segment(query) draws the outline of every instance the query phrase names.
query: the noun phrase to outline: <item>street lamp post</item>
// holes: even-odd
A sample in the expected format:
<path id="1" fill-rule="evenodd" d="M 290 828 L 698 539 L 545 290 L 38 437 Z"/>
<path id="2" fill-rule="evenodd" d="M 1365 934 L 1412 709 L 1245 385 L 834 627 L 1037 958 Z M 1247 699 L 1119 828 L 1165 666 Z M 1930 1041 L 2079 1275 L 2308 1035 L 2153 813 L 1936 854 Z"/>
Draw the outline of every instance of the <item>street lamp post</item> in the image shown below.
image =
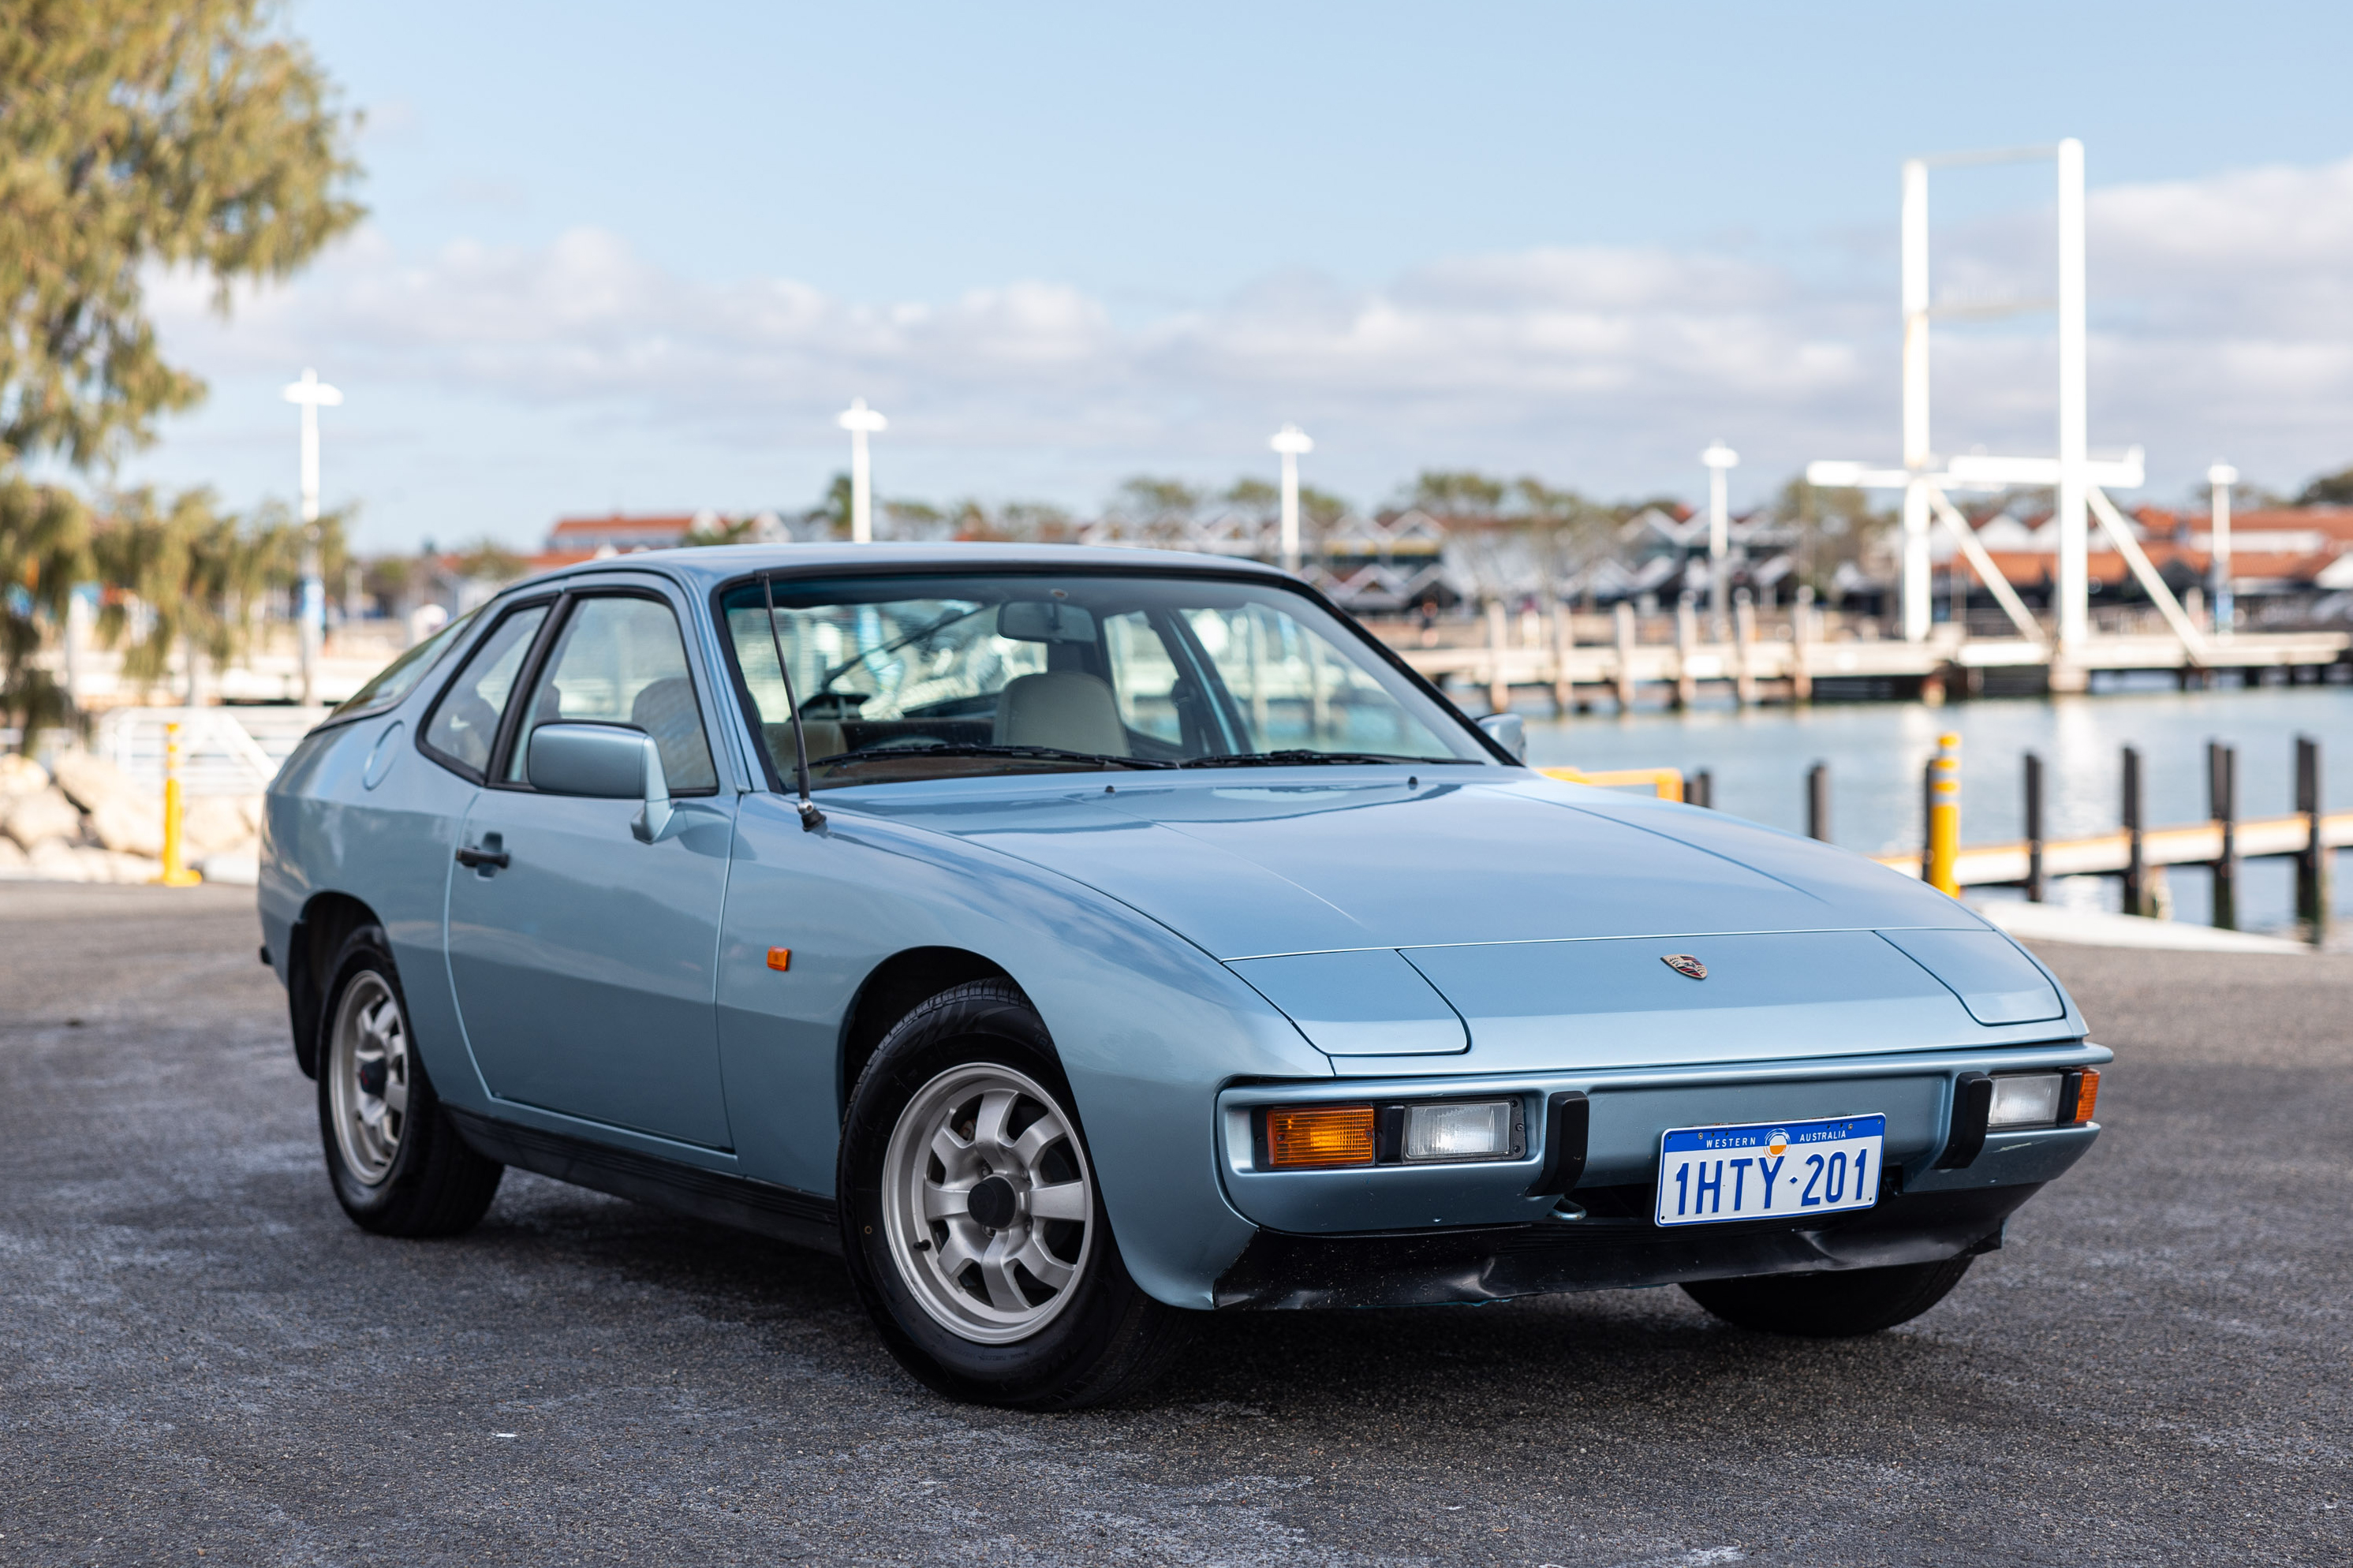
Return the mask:
<path id="1" fill-rule="evenodd" d="M 301 702 L 308 707 L 316 701 L 317 668 L 323 634 L 324 603 L 318 525 L 320 511 L 320 456 L 317 410 L 321 407 L 340 405 L 343 397 L 338 389 L 319 381 L 314 369 L 306 368 L 301 380 L 283 388 L 283 397 L 301 408 L 301 513 L 303 528 L 299 629 Z"/>
<path id="2" fill-rule="evenodd" d="M 869 436 L 887 428 L 887 418 L 868 406 L 862 397 L 856 397 L 849 407 L 839 416 L 838 424 L 850 433 L 852 454 L 851 536 L 853 542 L 871 542 L 873 538 Z"/>
<path id="3" fill-rule="evenodd" d="M 2211 487 L 2210 586 L 2213 602 L 2213 629 L 2218 637 L 2228 638 L 2233 633 L 2234 603 L 2231 528 L 2232 490 L 2240 475 L 2232 466 L 2218 462 L 2208 468 L 2207 478 Z"/>
<path id="4" fill-rule="evenodd" d="M 1281 497 L 1281 554 L 1284 570 L 1296 574 L 1301 568 L 1301 538 L 1298 491 L 1297 458 L 1313 450 L 1314 442 L 1294 425 L 1287 423 L 1270 440 L 1270 447 L 1282 456 Z"/>
<path id="5" fill-rule="evenodd" d="M 1715 637 L 1720 641 L 1728 640 L 1727 626 L 1729 549 L 1727 498 L 1727 471 L 1738 463 L 1737 454 L 1718 439 L 1702 453 L 1702 460 L 1709 469 L 1709 518 L 1710 609 Z"/>

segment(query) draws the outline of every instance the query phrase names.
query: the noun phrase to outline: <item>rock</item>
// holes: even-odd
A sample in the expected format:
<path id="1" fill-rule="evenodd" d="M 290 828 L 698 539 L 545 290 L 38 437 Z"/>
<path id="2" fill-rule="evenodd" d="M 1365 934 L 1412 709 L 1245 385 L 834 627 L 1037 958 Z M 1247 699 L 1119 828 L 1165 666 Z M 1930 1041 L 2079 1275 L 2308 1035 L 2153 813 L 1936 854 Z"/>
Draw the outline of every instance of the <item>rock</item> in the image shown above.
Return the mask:
<path id="1" fill-rule="evenodd" d="M 258 841 L 250 841 L 246 847 L 210 855 L 197 868 L 207 882 L 229 885 L 252 886 L 258 884 L 259 868 Z"/>
<path id="2" fill-rule="evenodd" d="M 73 802 L 86 811 L 95 812 L 101 802 L 116 798 L 145 798 L 136 784 L 111 761 L 86 751 L 69 750 L 56 753 L 51 764 L 57 784 Z"/>
<path id="3" fill-rule="evenodd" d="M 28 861 L 26 853 L 12 837 L 0 837 L 0 878 L 21 874 L 27 869 Z"/>
<path id="4" fill-rule="evenodd" d="M 254 837 L 256 826 L 248 820 L 237 797 L 206 795 L 185 801 L 182 833 L 185 857 L 191 862 L 244 843 Z"/>
<path id="5" fill-rule="evenodd" d="M 103 879 L 121 884 L 151 884 L 160 880 L 163 870 L 162 860 L 136 855 L 84 850 L 84 855 L 103 854 L 107 864 L 107 876 Z M 94 875 L 92 880 L 102 879 Z"/>
<path id="6" fill-rule="evenodd" d="M 98 804 L 90 809 L 89 823 L 92 836 L 106 850 L 155 857 L 163 853 L 163 814 L 161 802 L 134 793 L 99 798 Z"/>
<path id="7" fill-rule="evenodd" d="M 47 771 L 37 761 L 18 753 L 0 754 L 0 802 L 24 795 L 37 793 L 48 787 L 50 781 Z"/>
<path id="8" fill-rule="evenodd" d="M 69 839 L 80 834 L 82 818 L 61 791 L 47 786 L 38 792 L 18 795 L 0 804 L 0 831 L 28 851 L 46 839 Z"/>
<path id="9" fill-rule="evenodd" d="M 79 882 L 91 880 L 90 868 L 83 858 L 83 853 L 60 837 L 44 838 L 27 848 L 27 868 L 35 876 L 47 880 Z"/>

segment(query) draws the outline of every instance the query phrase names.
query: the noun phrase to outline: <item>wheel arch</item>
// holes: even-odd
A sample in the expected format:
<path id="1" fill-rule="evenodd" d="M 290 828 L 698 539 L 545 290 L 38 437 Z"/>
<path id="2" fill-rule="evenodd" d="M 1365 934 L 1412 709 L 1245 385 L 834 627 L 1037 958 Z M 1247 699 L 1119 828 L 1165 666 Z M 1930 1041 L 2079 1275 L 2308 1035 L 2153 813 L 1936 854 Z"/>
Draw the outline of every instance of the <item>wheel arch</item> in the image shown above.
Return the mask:
<path id="1" fill-rule="evenodd" d="M 293 1047 L 298 1065 L 307 1078 L 317 1078 L 318 1048 L 325 1002 L 324 987 L 332 980 L 324 971 L 350 933 L 366 925 L 382 923 L 375 912 L 359 899 L 339 891 L 321 891 L 309 898 L 289 934 L 287 991 Z"/>
<path id="2" fill-rule="evenodd" d="M 951 946 L 930 946 L 903 950 L 880 962 L 862 982 L 844 1020 L 837 1091 L 837 1116 L 846 1115 L 849 1095 L 866 1064 L 893 1026 L 924 1002 L 954 986 L 976 980 L 1002 979 L 1018 987 L 1018 983 L 1001 964 L 976 952 Z"/>

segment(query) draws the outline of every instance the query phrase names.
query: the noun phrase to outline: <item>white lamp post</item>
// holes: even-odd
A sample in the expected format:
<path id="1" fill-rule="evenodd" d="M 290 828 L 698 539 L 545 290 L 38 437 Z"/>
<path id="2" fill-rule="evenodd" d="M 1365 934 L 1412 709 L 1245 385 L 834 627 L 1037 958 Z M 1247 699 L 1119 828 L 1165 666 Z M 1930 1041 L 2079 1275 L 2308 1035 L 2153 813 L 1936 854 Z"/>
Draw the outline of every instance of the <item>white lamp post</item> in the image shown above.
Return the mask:
<path id="1" fill-rule="evenodd" d="M 2218 637 L 2232 637 L 2234 620 L 2234 600 L 2232 561 L 2231 512 L 2232 489 L 2241 477 L 2234 467 L 2219 462 L 2210 467 L 2206 476 L 2211 487 L 2210 585 L 2213 601 L 2213 629 Z"/>
<path id="2" fill-rule="evenodd" d="M 1298 493 L 1297 458 L 1314 449 L 1314 441 L 1294 425 L 1287 423 L 1270 440 L 1271 448 L 1282 456 L 1281 500 L 1281 551 L 1283 568 L 1295 574 L 1301 567 L 1301 538 Z"/>
<path id="3" fill-rule="evenodd" d="M 1709 470 L 1710 612 L 1718 641 L 1727 639 L 1728 568 L 1729 538 L 1728 534 L 1727 471 L 1738 463 L 1737 454 L 1718 439 L 1702 453 L 1702 460 Z"/>
<path id="4" fill-rule="evenodd" d="M 343 397 L 338 389 L 319 381 L 313 369 L 306 368 L 301 380 L 283 388 L 283 397 L 301 408 L 301 515 L 304 526 L 299 626 L 301 702 L 307 706 L 315 702 L 317 665 L 323 634 L 324 599 L 317 526 L 320 511 L 320 458 L 317 409 L 340 405 Z"/>
<path id="5" fill-rule="evenodd" d="M 887 419 L 880 413 L 869 408 L 862 397 L 854 398 L 851 406 L 839 416 L 838 424 L 851 435 L 852 460 L 851 534 L 853 542 L 869 542 L 873 540 L 869 435 L 887 429 Z"/>

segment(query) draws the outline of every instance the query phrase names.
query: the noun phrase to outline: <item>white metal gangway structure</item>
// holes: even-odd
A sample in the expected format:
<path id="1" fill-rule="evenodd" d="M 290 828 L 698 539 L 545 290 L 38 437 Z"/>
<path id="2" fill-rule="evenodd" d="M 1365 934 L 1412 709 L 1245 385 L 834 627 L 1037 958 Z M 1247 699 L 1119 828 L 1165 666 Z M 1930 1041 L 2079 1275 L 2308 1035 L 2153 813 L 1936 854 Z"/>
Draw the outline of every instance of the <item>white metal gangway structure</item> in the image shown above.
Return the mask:
<path id="1" fill-rule="evenodd" d="M 2058 544 L 2053 581 L 2057 647 L 2048 651 L 2054 689 L 2080 686 L 2088 636 L 2089 521 L 2095 518 L 2194 663 L 2205 663 L 2206 639 L 2147 559 L 2129 524 L 2104 491 L 2108 488 L 2136 489 L 2145 481 L 2142 451 L 2135 446 L 2119 460 L 2094 460 L 2088 452 L 2086 351 L 2085 210 L 2083 144 L 2072 137 L 2050 146 L 1913 158 L 1903 164 L 1901 216 L 1903 461 L 1899 468 L 1848 461 L 1810 463 L 1806 477 L 1816 487 L 1899 489 L 1903 492 L 1902 630 L 1906 642 L 1926 641 L 1932 622 L 1930 531 L 1933 521 L 1949 530 L 1965 558 L 2027 640 L 2042 644 L 2046 636 L 1947 498 L 1952 491 L 1993 490 L 2021 485 L 2055 488 Z M 2056 311 L 2058 344 L 2057 457 L 1937 456 L 1932 444 L 1929 411 L 1930 322 L 1939 317 L 1982 318 L 2043 310 Z M 2057 259 L 2055 297 L 1939 307 L 1929 297 L 1927 188 L 1929 169 L 2047 159 L 2057 166 Z"/>

